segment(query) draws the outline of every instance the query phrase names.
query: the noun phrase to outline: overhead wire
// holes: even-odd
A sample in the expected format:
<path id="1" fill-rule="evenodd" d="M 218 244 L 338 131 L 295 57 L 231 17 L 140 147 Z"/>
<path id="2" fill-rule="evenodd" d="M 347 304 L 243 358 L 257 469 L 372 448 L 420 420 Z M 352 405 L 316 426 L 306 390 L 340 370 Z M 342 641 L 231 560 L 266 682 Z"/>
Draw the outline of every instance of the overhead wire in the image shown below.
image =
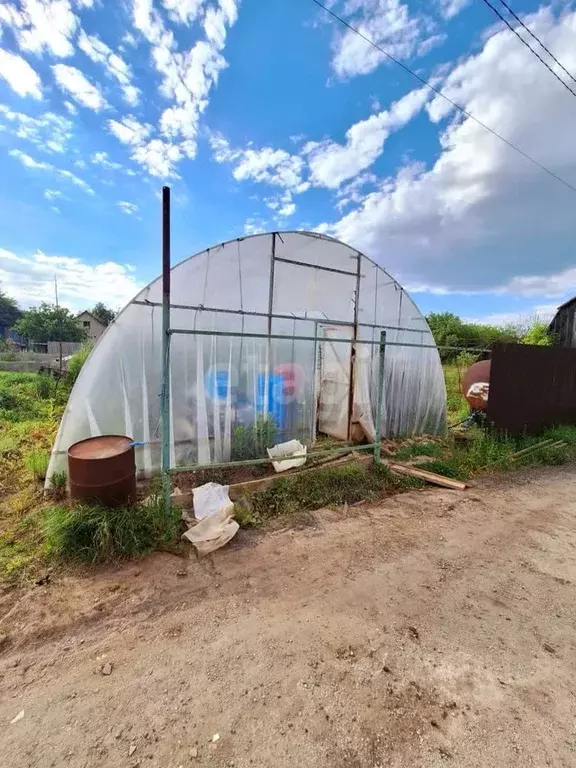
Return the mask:
<path id="1" fill-rule="evenodd" d="M 311 0 L 318 6 L 344 26 L 363 39 L 381 53 L 437 95 L 446 101 L 468 118 L 472 120 L 544 172 L 575 193 L 576 187 L 566 180 L 542 164 L 526 152 L 485 123 L 449 97 L 443 91 L 436 87 L 405 64 L 396 58 L 355 27 L 349 23 L 325 5 L 319 0 Z"/>
<path id="2" fill-rule="evenodd" d="M 520 35 L 518 31 L 500 12 L 489 0 L 482 0 L 506 25 L 513 33 L 549 71 L 572 95 L 576 97 L 576 93 L 554 70 L 524 38 Z M 550 54 L 556 61 L 555 57 Z"/>
<path id="3" fill-rule="evenodd" d="M 576 79 L 564 66 L 541 40 L 531 30 L 504 0 L 500 0 L 501 4 L 505 7 L 518 23 L 521 27 L 525 29 L 532 38 L 539 43 L 539 44 L 548 54 L 566 75 L 576 84 Z"/>

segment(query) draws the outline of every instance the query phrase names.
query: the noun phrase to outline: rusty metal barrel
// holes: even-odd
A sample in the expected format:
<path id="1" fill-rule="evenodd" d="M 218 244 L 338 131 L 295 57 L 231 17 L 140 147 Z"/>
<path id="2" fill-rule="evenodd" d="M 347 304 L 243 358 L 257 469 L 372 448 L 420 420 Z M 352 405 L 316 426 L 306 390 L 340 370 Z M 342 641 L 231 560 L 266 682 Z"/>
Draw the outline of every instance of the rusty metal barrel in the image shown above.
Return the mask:
<path id="1" fill-rule="evenodd" d="M 467 400 L 472 410 L 477 410 L 486 411 L 488 404 L 491 360 L 484 360 L 472 364 L 465 372 L 462 379 L 461 388 L 462 393 Z"/>
<path id="2" fill-rule="evenodd" d="M 68 450 L 68 473 L 71 498 L 75 500 L 97 502 L 107 506 L 119 506 L 136 502 L 136 472 L 134 448 L 132 438 L 118 435 L 104 435 L 83 440 L 72 445 Z"/>

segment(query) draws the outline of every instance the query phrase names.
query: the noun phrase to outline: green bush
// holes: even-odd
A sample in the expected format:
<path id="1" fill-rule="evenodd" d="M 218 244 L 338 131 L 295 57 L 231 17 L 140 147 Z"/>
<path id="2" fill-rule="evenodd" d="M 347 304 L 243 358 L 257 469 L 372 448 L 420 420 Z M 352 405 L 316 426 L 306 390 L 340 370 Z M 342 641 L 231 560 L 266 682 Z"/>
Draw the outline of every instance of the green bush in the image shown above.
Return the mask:
<path id="1" fill-rule="evenodd" d="M 67 373 L 67 378 L 70 384 L 73 386 L 77 379 L 84 364 L 92 349 L 92 344 L 88 343 L 83 345 L 72 356 L 68 362 Z"/>
<path id="2" fill-rule="evenodd" d="M 53 383 L 52 378 L 46 375 L 40 374 L 37 380 L 36 388 L 38 398 L 45 400 L 50 398 L 52 394 L 53 388 Z"/>
<path id="3" fill-rule="evenodd" d="M 136 505 L 132 507 L 108 508 L 100 505 L 56 506 L 47 511 L 44 528 L 48 553 L 54 556 L 91 563 L 121 560 L 146 554 L 162 545 L 167 545 L 175 541 L 178 535 L 181 515 L 180 510 L 174 507 L 167 513 L 159 496 L 153 496 L 149 503 Z"/>

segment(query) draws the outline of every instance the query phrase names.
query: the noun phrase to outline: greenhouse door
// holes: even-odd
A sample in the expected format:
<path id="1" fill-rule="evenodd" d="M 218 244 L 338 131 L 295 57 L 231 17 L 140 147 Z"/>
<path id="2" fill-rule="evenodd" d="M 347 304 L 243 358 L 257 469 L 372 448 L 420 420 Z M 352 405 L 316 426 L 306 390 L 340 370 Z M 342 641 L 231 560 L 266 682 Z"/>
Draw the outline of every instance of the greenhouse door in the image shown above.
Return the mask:
<path id="1" fill-rule="evenodd" d="M 341 440 L 347 440 L 349 427 L 350 374 L 351 364 L 351 345 L 344 342 L 332 342 L 332 338 L 353 338 L 353 327 L 340 325 L 332 326 L 318 324 L 318 336 L 324 338 L 318 344 L 317 377 L 317 419 L 318 431 Z"/>

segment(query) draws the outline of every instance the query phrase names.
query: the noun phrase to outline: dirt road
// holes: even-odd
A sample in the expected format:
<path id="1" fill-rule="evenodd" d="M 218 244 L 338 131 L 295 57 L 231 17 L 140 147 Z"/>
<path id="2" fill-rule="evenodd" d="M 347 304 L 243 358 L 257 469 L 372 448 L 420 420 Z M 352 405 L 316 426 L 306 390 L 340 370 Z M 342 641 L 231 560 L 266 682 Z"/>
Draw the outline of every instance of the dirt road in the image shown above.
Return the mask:
<path id="1" fill-rule="evenodd" d="M 462 766 L 576 766 L 576 471 L 571 467 L 485 481 L 467 492 L 425 491 L 395 496 L 379 507 L 317 513 L 303 528 L 246 536 L 203 562 L 161 554 L 139 564 L 81 579 L 55 580 L 20 597 L 11 592 L 2 596 L 0 631 L 9 634 L 0 655 L 0 765 L 7 768 L 124 767 L 350 768 Z"/>

